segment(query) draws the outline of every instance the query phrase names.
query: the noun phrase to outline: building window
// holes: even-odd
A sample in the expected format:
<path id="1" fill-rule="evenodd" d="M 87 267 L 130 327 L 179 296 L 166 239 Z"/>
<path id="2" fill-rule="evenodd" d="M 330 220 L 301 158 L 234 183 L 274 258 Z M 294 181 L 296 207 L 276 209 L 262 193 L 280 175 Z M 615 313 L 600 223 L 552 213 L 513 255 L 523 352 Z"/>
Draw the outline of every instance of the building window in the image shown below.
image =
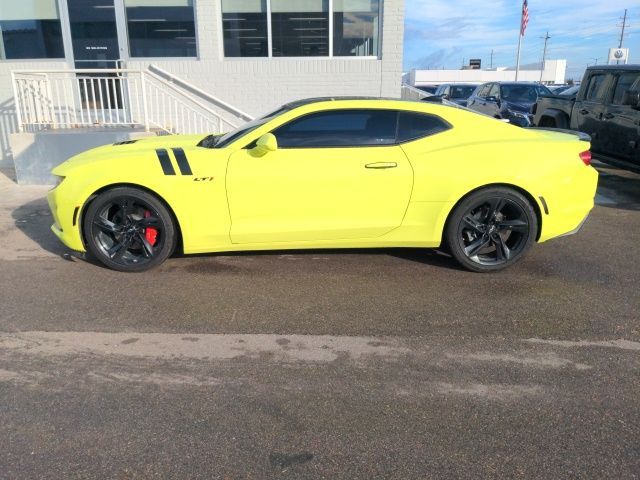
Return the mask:
<path id="1" fill-rule="evenodd" d="M 12 1 L 2 0 L 2 6 L 0 10 L 0 60 L 27 59 L 64 58 L 64 52 L 59 14 L 57 9 L 56 0 L 18 0 Z"/>
<path id="2" fill-rule="evenodd" d="M 222 13 L 224 48 L 225 57 L 268 57 L 268 39 L 267 0 L 222 0 Z"/>
<path id="3" fill-rule="evenodd" d="M 197 52 L 193 0 L 125 0 L 130 53 L 130 57 L 197 57 Z"/>
<path id="4" fill-rule="evenodd" d="M 333 5 L 334 10 L 333 15 L 334 20 L 333 31 L 333 56 L 377 56 L 379 45 L 379 21 L 380 5 L 378 0 L 334 0 Z"/>
<path id="5" fill-rule="evenodd" d="M 229 57 L 307 57 L 356 56 L 375 57 L 379 56 L 381 10 L 382 0 L 289 0 L 222 0 L 222 16 L 224 44 L 224 56 Z M 333 48 L 329 47 L 333 41 Z"/>
<path id="6" fill-rule="evenodd" d="M 305 56 L 329 56 L 329 15 L 328 0 L 271 0 L 272 42 L 272 56 L 296 57 Z"/>

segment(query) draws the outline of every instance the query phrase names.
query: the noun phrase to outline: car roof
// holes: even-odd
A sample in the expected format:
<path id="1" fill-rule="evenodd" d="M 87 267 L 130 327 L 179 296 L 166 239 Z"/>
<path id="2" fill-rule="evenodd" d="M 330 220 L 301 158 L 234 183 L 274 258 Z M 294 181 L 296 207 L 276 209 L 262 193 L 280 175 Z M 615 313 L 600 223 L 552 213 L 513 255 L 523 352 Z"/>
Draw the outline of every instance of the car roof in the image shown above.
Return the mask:
<path id="1" fill-rule="evenodd" d="M 317 103 L 339 101 L 382 101 L 405 102 L 411 102 L 420 103 L 413 100 L 408 100 L 396 98 L 392 98 L 368 96 L 335 96 L 331 97 L 317 97 L 297 100 L 283 105 L 283 108 L 292 109 L 311 104 Z"/>
<path id="2" fill-rule="evenodd" d="M 513 81 L 494 81 L 490 82 L 485 82 L 485 84 L 491 83 L 495 83 L 501 85 L 541 85 L 537 82 L 523 81 L 517 81 L 519 82 Z"/>
<path id="3" fill-rule="evenodd" d="M 598 65 L 587 67 L 587 70 L 640 70 L 640 64 L 625 64 L 621 65 Z"/>

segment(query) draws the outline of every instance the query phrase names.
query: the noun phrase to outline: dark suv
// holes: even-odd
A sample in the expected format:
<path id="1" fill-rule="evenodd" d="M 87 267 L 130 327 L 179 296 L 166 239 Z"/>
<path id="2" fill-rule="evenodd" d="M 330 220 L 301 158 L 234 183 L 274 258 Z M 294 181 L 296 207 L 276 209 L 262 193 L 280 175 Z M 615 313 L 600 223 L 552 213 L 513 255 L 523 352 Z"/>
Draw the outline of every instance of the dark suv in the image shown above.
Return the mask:
<path id="1" fill-rule="evenodd" d="M 531 126 L 533 117 L 530 111 L 540 95 L 551 95 L 551 91 L 543 85 L 530 82 L 493 82 L 480 85 L 467 101 L 467 107 L 478 112 L 497 118 L 506 119 L 515 124 L 523 126 Z"/>

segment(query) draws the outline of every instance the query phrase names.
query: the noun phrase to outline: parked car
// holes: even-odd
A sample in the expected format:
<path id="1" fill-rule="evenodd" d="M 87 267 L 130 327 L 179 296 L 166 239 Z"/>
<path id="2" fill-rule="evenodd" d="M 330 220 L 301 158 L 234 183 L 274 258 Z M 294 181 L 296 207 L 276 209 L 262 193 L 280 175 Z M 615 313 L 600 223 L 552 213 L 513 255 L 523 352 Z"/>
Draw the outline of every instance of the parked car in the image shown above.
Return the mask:
<path id="1" fill-rule="evenodd" d="M 539 99 L 535 107 L 534 124 L 541 127 L 577 130 L 589 134 L 592 139 L 592 150 L 605 162 L 636 170 L 640 167 L 640 65 L 610 65 L 608 66 L 592 66 L 587 69 L 576 96 L 544 96 Z"/>
<path id="2" fill-rule="evenodd" d="M 467 101 L 477 87 L 477 84 L 465 83 L 458 84 L 445 84 L 439 85 L 434 94 L 435 96 L 439 96 L 446 100 L 448 100 L 462 106 L 467 106 Z"/>
<path id="3" fill-rule="evenodd" d="M 418 86 L 414 87 L 416 88 L 432 95 L 434 95 L 438 87 L 437 85 L 427 85 L 423 86 Z"/>
<path id="4" fill-rule="evenodd" d="M 121 142 L 84 152 L 53 169 L 60 182 L 47 196 L 54 220 L 53 231 L 72 250 L 87 251 L 106 266 L 123 271 L 141 271 L 161 264 L 178 246 L 183 253 L 319 248 L 440 247 L 444 242 L 455 259 L 468 270 L 483 272 L 499 270 L 519 261 L 533 244 L 577 231 L 593 206 L 598 174 L 590 164 L 589 144 L 581 135 L 517 128 L 458 106 L 454 107 L 418 102 L 361 98 L 321 98 L 294 102 L 225 134 L 161 136 Z"/>
<path id="5" fill-rule="evenodd" d="M 556 91 L 553 92 L 554 95 L 556 95 L 574 97 L 576 96 L 581 86 L 577 85 L 573 85 L 566 89 L 562 89 L 560 92 Z"/>
<path id="6" fill-rule="evenodd" d="M 536 83 L 526 82 L 491 82 L 479 86 L 469 98 L 467 102 L 467 107 L 478 112 L 497 118 L 509 120 L 510 122 L 524 127 L 531 126 L 533 118 L 531 114 L 531 109 L 540 95 L 551 95 L 550 90 L 544 86 Z"/>
<path id="7" fill-rule="evenodd" d="M 561 85 L 547 85 L 547 88 L 554 94 L 559 94 L 565 90 L 571 87 L 573 85 L 563 84 Z"/>

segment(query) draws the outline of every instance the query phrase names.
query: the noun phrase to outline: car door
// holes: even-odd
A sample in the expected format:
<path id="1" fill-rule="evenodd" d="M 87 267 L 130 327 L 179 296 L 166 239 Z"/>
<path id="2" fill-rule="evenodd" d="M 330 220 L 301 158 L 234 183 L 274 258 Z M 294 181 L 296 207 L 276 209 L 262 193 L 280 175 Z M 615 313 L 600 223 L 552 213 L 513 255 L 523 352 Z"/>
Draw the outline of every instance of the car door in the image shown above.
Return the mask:
<path id="1" fill-rule="evenodd" d="M 485 113 L 493 117 L 500 117 L 500 109 L 499 105 L 500 101 L 500 87 L 498 83 L 493 83 L 490 88 L 486 100 Z"/>
<path id="2" fill-rule="evenodd" d="M 588 81 L 584 96 L 581 102 L 574 107 L 574 111 L 577 118 L 577 129 L 590 135 L 592 139 L 591 147 L 594 152 L 603 152 L 603 139 L 601 130 L 606 100 L 610 93 L 610 83 L 613 76 L 605 72 L 599 72 L 591 75 Z"/>
<path id="3" fill-rule="evenodd" d="M 482 109 L 484 104 L 486 104 L 486 100 L 485 98 L 488 93 L 491 84 L 485 84 L 478 87 L 474 93 L 470 97 L 467 106 L 469 108 L 479 112 L 484 113 Z"/>
<path id="4" fill-rule="evenodd" d="M 602 123 L 601 133 L 602 153 L 614 157 L 627 161 L 637 161 L 640 150 L 640 111 L 630 105 L 625 105 L 625 92 L 633 90 L 640 90 L 640 70 L 638 71 L 622 72 L 616 75 L 614 91 L 612 99 L 605 107 Z"/>
<path id="5" fill-rule="evenodd" d="M 272 131 L 279 144 L 277 149 L 258 158 L 249 147 L 238 151 L 230 156 L 227 173 L 227 192 L 232 223 L 230 235 L 232 243 L 293 242 L 350 239 L 363 239 L 381 236 L 400 225 L 409 202 L 413 183 L 413 173 L 410 163 L 395 139 L 398 113 L 393 110 L 353 109 L 336 109 L 313 113 L 299 117 Z"/>

